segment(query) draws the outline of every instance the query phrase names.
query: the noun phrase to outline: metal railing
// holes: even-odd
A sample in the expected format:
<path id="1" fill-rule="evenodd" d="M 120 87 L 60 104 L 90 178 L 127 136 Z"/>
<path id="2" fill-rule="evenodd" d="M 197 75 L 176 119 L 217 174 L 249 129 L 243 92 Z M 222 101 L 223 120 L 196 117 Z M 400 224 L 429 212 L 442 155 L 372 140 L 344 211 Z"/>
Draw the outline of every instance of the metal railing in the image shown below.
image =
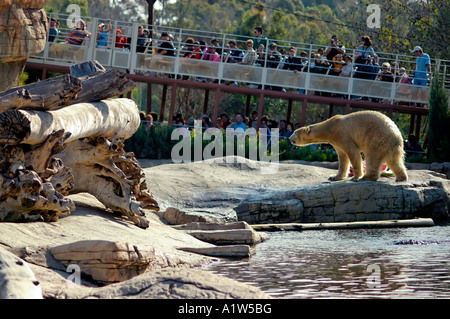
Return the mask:
<path id="1" fill-rule="evenodd" d="M 82 17 L 90 36 L 84 38 L 81 45 L 68 44 L 67 40 L 72 30 L 69 26 L 70 16 L 62 14 L 47 13 L 49 18 L 56 18 L 59 22 L 59 33 L 52 41 L 48 41 L 43 52 L 28 59 L 30 62 L 66 66 L 90 60 L 97 60 L 106 68 L 117 68 L 133 74 L 167 74 L 171 77 L 236 85 L 237 84 L 262 88 L 294 90 L 304 94 L 333 94 L 349 99 L 364 97 L 388 101 L 392 103 L 403 102 L 407 104 L 416 103 L 428 103 L 430 87 L 411 84 L 405 80 L 412 79 L 416 64 L 416 57 L 375 51 L 379 70 L 368 72 L 353 62 L 349 76 L 331 75 L 329 67 L 317 68 L 318 60 L 313 56 L 321 49 L 326 49 L 323 45 L 300 43 L 274 39 L 267 39 L 254 64 L 229 63 L 230 51 L 229 41 L 234 40 L 238 47 L 244 54 L 246 41 L 254 38 L 247 36 L 166 27 L 154 25 L 142 25 L 152 36 L 143 46 L 138 33 L 139 23 L 133 22 L 111 21 L 112 30 L 108 32 L 106 46 L 98 46 L 96 39 L 99 31 L 98 24 L 103 23 L 108 27 L 107 19 Z M 185 58 L 185 54 L 191 50 L 190 44 L 186 42 L 189 37 L 200 42 L 201 49 L 210 50 L 211 39 L 217 39 L 219 44 L 215 48 L 220 54 L 220 61 L 212 61 L 201 59 Z M 294 47 L 298 56 L 302 54 L 302 59 L 287 68 L 285 62 L 275 63 L 276 67 L 269 67 L 273 62 L 266 45 L 277 42 L 278 51 L 286 51 L 285 58 L 290 47 Z M 449 74 L 450 68 L 450 61 L 431 58 L 432 71 L 443 80 L 447 91 L 450 86 Z M 157 54 L 162 42 L 161 35 L 164 31 L 170 35 L 175 52 L 172 56 Z M 375 79 L 381 77 L 382 63 L 391 63 L 393 83 Z M 357 49 L 345 48 L 345 54 L 353 58 Z M 401 67 L 405 69 L 404 77 L 397 74 Z M 366 73 L 364 78 L 358 78 L 357 73 Z M 117 29 L 123 36 L 119 37 Z"/>

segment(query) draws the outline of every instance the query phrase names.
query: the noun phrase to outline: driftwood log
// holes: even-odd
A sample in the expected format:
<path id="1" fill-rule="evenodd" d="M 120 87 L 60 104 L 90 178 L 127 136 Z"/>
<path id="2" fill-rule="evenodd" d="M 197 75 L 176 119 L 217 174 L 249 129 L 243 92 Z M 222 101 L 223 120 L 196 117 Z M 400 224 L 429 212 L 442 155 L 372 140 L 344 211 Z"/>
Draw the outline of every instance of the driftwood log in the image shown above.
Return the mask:
<path id="1" fill-rule="evenodd" d="M 71 75 L 67 74 L 19 87 L 9 89 L 0 93 L 0 113 L 10 109 L 49 110 L 60 108 L 76 103 L 98 101 L 123 94 L 131 90 L 135 87 L 135 83 L 127 79 L 125 75 L 116 70 L 105 71 L 105 70 L 98 69 L 92 74 L 84 76 L 78 78 Z"/>
<path id="2" fill-rule="evenodd" d="M 136 105 L 133 100 L 121 98 L 122 99 L 113 99 L 103 100 L 99 102 L 74 104 L 67 107 L 56 110 L 45 111 L 23 110 L 11 109 L 0 114 L 0 143 L 11 145 L 20 143 L 36 145 L 43 142 L 55 131 L 64 130 L 72 134 L 66 139 L 66 143 L 71 142 L 77 139 L 87 137 L 110 137 L 115 134 L 126 139 L 132 136 L 140 124 L 140 118 Z"/>
<path id="3" fill-rule="evenodd" d="M 62 85 L 53 79 L 43 81 L 21 88 L 11 89 L 0 94 L 0 110 L 4 105 L 2 99 L 10 101 L 5 111 L 0 114 L 0 221 L 26 221 L 33 220 L 56 221 L 59 216 L 68 214 L 76 208 L 74 204 L 67 195 L 82 192 L 87 192 L 95 196 L 107 208 L 126 216 L 140 227 L 145 228 L 149 225 L 145 217 L 144 209 L 159 210 L 158 204 L 147 189 L 144 174 L 133 154 L 123 150 L 124 140 L 132 136 L 140 125 L 139 111 L 133 100 L 123 98 L 111 99 L 106 98 L 125 93 L 134 87 L 134 83 L 115 70 L 106 71 L 95 61 L 81 67 L 75 67 L 73 74 L 80 77 L 65 75 L 66 84 Z M 24 99 L 30 99 L 31 95 L 31 99 L 44 101 L 41 107 L 28 108 L 29 104 L 20 102 Z M 55 89 L 51 98 L 49 85 Z M 76 85 L 64 86 L 69 82 Z M 75 90 L 67 89 L 76 87 L 81 88 Z M 70 91 L 70 98 L 66 93 Z"/>

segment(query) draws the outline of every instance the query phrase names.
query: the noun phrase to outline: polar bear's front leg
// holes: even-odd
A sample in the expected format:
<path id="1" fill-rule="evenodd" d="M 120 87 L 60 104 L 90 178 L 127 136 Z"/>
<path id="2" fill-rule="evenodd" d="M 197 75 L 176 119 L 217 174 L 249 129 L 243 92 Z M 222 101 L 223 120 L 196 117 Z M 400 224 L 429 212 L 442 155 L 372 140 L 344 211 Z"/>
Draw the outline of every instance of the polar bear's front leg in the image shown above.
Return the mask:
<path id="1" fill-rule="evenodd" d="M 339 163 L 338 174 L 335 176 L 330 177 L 329 180 L 336 181 L 341 180 L 347 177 L 349 166 L 350 160 L 348 156 L 344 151 L 337 147 L 334 147 L 337 153 Z"/>

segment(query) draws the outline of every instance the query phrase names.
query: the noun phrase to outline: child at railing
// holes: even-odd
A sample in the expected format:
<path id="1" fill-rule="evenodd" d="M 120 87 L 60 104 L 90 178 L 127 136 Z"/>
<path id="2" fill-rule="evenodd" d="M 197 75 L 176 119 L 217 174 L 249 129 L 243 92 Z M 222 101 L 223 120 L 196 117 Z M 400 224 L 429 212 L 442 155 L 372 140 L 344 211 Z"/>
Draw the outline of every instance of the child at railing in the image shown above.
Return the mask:
<path id="1" fill-rule="evenodd" d="M 70 32 L 67 37 L 65 41 L 66 44 L 79 45 L 83 43 L 85 37 L 91 38 L 91 34 L 90 32 L 86 30 L 86 28 L 84 20 L 80 19 L 75 29 Z"/>

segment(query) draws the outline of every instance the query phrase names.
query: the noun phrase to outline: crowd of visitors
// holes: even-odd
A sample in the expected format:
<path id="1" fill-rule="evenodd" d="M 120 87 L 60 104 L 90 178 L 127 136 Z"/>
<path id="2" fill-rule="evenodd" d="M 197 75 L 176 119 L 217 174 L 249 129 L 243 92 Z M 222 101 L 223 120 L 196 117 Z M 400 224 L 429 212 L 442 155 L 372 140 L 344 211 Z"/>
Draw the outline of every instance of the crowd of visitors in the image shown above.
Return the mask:
<path id="1" fill-rule="evenodd" d="M 159 39 L 154 41 L 149 35 L 150 31 L 139 25 L 137 35 L 136 52 L 170 56 L 176 56 L 179 49 L 180 56 L 189 59 L 194 59 L 217 62 L 234 63 L 280 69 L 296 72 L 305 72 L 363 79 L 427 86 L 431 77 L 431 64 L 429 55 L 425 53 L 421 47 L 417 46 L 411 51 L 416 57 L 416 67 L 413 74 L 408 74 L 406 68 L 399 65 L 395 65 L 395 61 L 379 63 L 379 58 L 375 51 L 372 41 L 369 36 L 362 36 L 360 45 L 353 51 L 353 56 L 347 53 L 347 49 L 340 41 L 337 35 L 333 35 L 325 49 L 320 48 L 315 52 L 309 52 L 309 58 L 306 49 L 298 52 L 296 47 L 290 46 L 287 51 L 279 48 L 275 42 L 270 42 L 268 38 L 264 36 L 262 27 L 258 26 L 254 28 L 254 36 L 245 41 L 245 48 L 241 49 L 235 40 L 230 40 L 222 46 L 217 38 L 212 38 L 208 44 L 201 40 L 196 40 L 192 37 L 187 38 L 180 48 L 176 48 L 174 44 L 174 37 L 167 32 L 161 32 Z M 121 29 L 117 28 L 115 37 L 112 42 L 107 42 L 112 30 L 111 22 L 108 18 L 107 24 L 99 23 L 96 42 L 98 47 L 106 47 L 113 44 L 115 48 L 130 50 L 132 37 L 123 34 Z M 73 45 L 81 45 L 86 37 L 91 37 L 91 33 L 87 31 L 85 22 L 81 18 L 77 25 L 65 38 L 64 42 Z M 49 22 L 49 42 L 54 42 L 60 35 L 58 19 L 51 18 Z M 277 86 L 266 86 L 265 89 L 284 90 L 284 88 Z M 242 84 L 253 88 L 262 87 L 254 84 Z M 235 82 L 228 81 L 224 84 L 239 85 Z M 182 79 L 189 79 L 185 75 Z M 303 89 L 298 93 L 305 93 Z"/>
<path id="2" fill-rule="evenodd" d="M 231 128 L 233 132 L 240 133 L 244 133 L 250 128 L 257 129 L 258 117 L 258 111 L 253 111 L 250 118 L 244 115 L 245 114 L 239 112 L 234 114 L 232 120 L 227 113 L 222 113 L 218 118 L 216 128 L 225 131 Z M 289 138 L 296 128 L 297 129 L 301 127 L 301 123 L 295 123 L 295 125 L 285 119 L 281 118 L 277 120 L 270 119 L 268 115 L 261 116 L 261 121 L 259 129 L 260 134 L 264 134 L 269 141 L 271 134 L 271 129 L 278 129 L 278 140 L 285 140 L 290 145 Z M 191 134 L 190 132 L 198 126 L 200 126 L 203 132 L 210 128 L 214 128 L 213 122 L 206 112 L 202 114 L 199 120 L 197 120 L 191 116 L 186 120 L 181 113 L 178 113 L 172 117 L 172 126 L 179 129 L 183 137 L 187 137 Z M 158 114 L 155 112 L 146 113 L 140 110 L 140 118 L 146 130 L 148 130 L 154 125 L 158 123 Z"/>

